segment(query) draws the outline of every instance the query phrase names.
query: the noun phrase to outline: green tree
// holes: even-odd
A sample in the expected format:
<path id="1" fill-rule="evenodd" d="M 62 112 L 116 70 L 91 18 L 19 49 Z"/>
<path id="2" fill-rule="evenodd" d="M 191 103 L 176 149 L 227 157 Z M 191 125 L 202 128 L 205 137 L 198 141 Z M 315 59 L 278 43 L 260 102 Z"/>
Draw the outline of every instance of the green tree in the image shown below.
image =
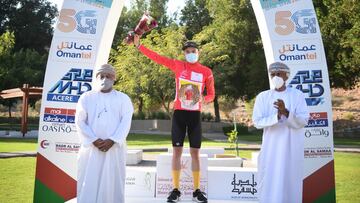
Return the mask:
<path id="1" fill-rule="evenodd" d="M 148 10 L 149 5 L 148 5 L 147 1 L 143 0 L 137 0 L 131 4 L 130 8 L 125 7 L 122 9 L 122 13 L 118 23 L 114 38 L 113 45 L 114 50 L 124 39 L 127 35 L 127 33 L 135 28 L 144 12 Z"/>
<path id="2" fill-rule="evenodd" d="M 212 18 L 212 23 L 204 28 L 200 33 L 194 36 L 194 39 L 202 44 L 202 62 L 206 65 L 213 68 L 215 79 L 216 92 L 218 96 L 224 96 L 228 98 L 238 99 L 246 96 L 250 99 L 255 96 L 258 92 L 268 88 L 268 84 L 265 58 L 261 42 L 260 35 L 252 8 L 249 0 L 234 1 L 232 0 L 208 0 L 207 7 Z"/>
<path id="3" fill-rule="evenodd" d="M 139 112 L 155 110 L 153 109 L 163 107 L 171 118 L 171 110 L 170 105 L 175 96 L 175 82 L 173 73 L 169 70 L 151 61 L 140 53 L 137 49 L 132 46 L 121 44 L 118 50 L 112 59 L 113 63 L 117 70 L 118 75 L 117 88 L 127 93 L 137 105 Z M 185 41 L 184 36 L 184 29 L 179 27 L 175 24 L 173 24 L 161 30 L 156 29 L 142 39 L 142 43 L 146 46 L 162 55 L 173 58 L 183 59 L 181 48 L 183 42 Z"/>
<path id="4" fill-rule="evenodd" d="M 359 82 L 360 78 L 360 22 L 360 1 L 356 1 L 340 0 L 336 1 L 328 0 L 313 0 L 320 26 L 325 49 L 331 84 L 331 86 L 336 87 L 351 88 Z"/>
<path id="5" fill-rule="evenodd" d="M 169 18 L 167 15 L 167 4 L 168 0 L 150 0 L 150 5 L 149 9 L 151 16 L 155 18 L 156 19 L 158 23 L 160 28 L 167 26 L 169 23 Z"/>
<path id="6" fill-rule="evenodd" d="M 186 31 L 185 36 L 186 34 L 187 39 L 192 39 L 194 35 L 202 31 L 203 27 L 208 25 L 211 23 L 212 19 L 209 14 L 209 12 L 207 8 L 206 7 L 206 0 L 187 0 L 185 4 L 185 7 L 181 10 L 180 25 L 185 25 L 186 27 Z"/>
<path id="7" fill-rule="evenodd" d="M 57 8 L 51 5 L 50 1 L 44 0 L 0 0 L 0 34 L 4 33 L 8 30 L 14 32 L 15 37 L 16 41 L 14 48 L 15 51 L 19 51 L 21 49 L 33 49 L 42 54 L 47 53 L 46 47 L 50 47 L 50 43 L 52 38 L 53 29 L 52 25 L 54 19 L 57 14 Z"/>
<path id="8" fill-rule="evenodd" d="M 0 90 L 21 87 L 26 83 L 32 86 L 42 86 L 43 84 L 44 72 L 46 64 L 46 60 L 47 56 L 39 54 L 37 51 L 28 49 L 21 49 L 20 51 L 14 52 L 14 44 L 15 38 L 13 33 L 7 32 L 0 36 Z M 5 101 L 1 101 L 1 103 L 9 107 L 9 115 L 11 118 L 11 113 L 10 109 L 13 105 L 15 101 L 13 100 L 7 100 Z"/>
<path id="9" fill-rule="evenodd" d="M 167 5 L 168 0 L 152 0 L 148 1 L 144 0 L 137 0 L 132 2 L 130 8 L 124 7 L 120 18 L 117 27 L 112 47 L 115 49 L 123 40 L 127 35 L 127 33 L 135 28 L 145 11 L 149 11 L 151 16 L 157 20 L 159 27 L 156 29 L 161 29 L 171 24 L 174 21 L 168 17 L 166 13 L 167 9 L 166 5 Z"/>

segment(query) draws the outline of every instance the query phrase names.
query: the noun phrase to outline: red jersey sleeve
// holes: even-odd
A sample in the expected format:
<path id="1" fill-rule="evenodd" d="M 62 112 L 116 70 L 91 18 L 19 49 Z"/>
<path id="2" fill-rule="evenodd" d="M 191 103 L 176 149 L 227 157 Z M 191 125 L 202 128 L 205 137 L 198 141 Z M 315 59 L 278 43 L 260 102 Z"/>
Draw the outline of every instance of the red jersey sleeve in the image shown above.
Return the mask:
<path id="1" fill-rule="evenodd" d="M 215 97 L 214 79 L 212 72 L 210 72 L 210 73 L 207 78 L 206 77 L 205 83 L 207 94 L 204 98 L 205 102 L 207 102 L 208 103 L 213 101 Z"/>
<path id="2" fill-rule="evenodd" d="M 176 60 L 175 59 L 171 59 L 164 56 L 162 56 L 155 52 L 149 49 L 142 45 L 140 45 L 138 49 L 142 53 L 147 57 L 153 61 L 159 64 L 163 65 L 168 68 L 174 72 L 177 72 Z"/>

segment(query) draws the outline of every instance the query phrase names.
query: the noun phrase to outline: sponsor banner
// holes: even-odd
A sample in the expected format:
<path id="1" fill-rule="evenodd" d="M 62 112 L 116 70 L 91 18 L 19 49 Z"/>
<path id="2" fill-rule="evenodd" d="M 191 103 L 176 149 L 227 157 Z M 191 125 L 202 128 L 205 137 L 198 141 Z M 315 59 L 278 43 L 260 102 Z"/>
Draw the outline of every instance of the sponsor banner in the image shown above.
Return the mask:
<path id="1" fill-rule="evenodd" d="M 79 151 L 80 145 L 79 143 L 62 142 L 58 142 L 54 141 L 52 142 L 48 140 L 41 140 L 39 143 L 41 149 L 45 150 L 52 151 L 52 153 L 75 153 L 75 154 Z"/>
<path id="2" fill-rule="evenodd" d="M 328 158 L 333 156 L 333 151 L 331 147 L 318 147 L 316 148 L 305 148 L 304 153 L 305 157 L 308 158 Z"/>
<path id="3" fill-rule="evenodd" d="M 216 200 L 226 200 L 249 201 L 258 201 L 258 189 L 257 170 L 249 168 L 237 168 L 237 169 L 226 167 L 209 167 L 208 172 L 208 198 Z"/>
<path id="4" fill-rule="evenodd" d="M 333 128 L 330 85 L 325 53 L 315 10 L 311 0 L 251 0 L 252 4 L 257 20 L 261 35 L 268 66 L 271 62 L 282 62 L 288 65 L 291 70 L 290 76 L 287 85 L 300 90 L 304 93 L 305 99 L 311 115 L 308 124 L 305 128 L 304 133 L 305 144 L 304 155 L 305 160 L 304 169 L 304 178 L 307 182 L 314 182 L 317 180 L 307 180 L 319 177 L 314 174 L 326 165 L 327 169 L 334 166 L 327 164 L 333 161 Z M 314 201 L 322 197 L 321 193 L 312 196 L 308 193 L 304 192 L 304 202 L 309 202 Z M 329 185 L 323 185 L 322 188 L 304 188 L 304 191 L 322 191 L 333 183 Z M 313 187 L 313 184 L 306 184 L 306 187 Z M 328 175 L 334 174 L 333 169 Z M 332 176 L 332 182 L 334 182 L 334 177 Z"/>
<path id="5" fill-rule="evenodd" d="M 124 2 L 124 0 L 68 0 L 63 2 L 63 6 L 59 13 L 58 21 L 55 25 L 54 34 L 50 48 L 44 82 L 42 104 L 40 116 L 35 190 L 34 197 L 34 202 L 64 202 L 75 197 L 76 193 L 77 163 L 77 153 L 80 146 L 79 139 L 76 133 L 75 120 L 75 114 L 76 104 L 81 94 L 92 89 L 93 69 L 107 62 L 113 38 Z"/>
<path id="6" fill-rule="evenodd" d="M 87 64 L 85 63 L 93 64 L 95 61 L 95 50 L 97 50 L 96 45 L 96 40 L 69 38 L 67 38 L 63 37 L 63 38 L 54 39 L 53 42 L 56 45 L 55 49 L 51 49 L 50 56 L 53 61 L 59 62 L 63 62 L 67 63 L 69 62 L 77 64 L 78 63 L 82 63 Z"/>
<path id="7" fill-rule="evenodd" d="M 45 107 L 45 112 L 43 121 L 45 122 L 58 123 L 75 123 L 75 109 L 69 109 L 55 108 L 51 108 Z"/>
<path id="8" fill-rule="evenodd" d="M 172 154 L 167 153 L 165 154 L 160 154 L 157 158 L 157 166 L 156 189 L 156 197 L 167 197 L 169 192 L 173 189 L 171 167 Z M 191 159 L 190 154 L 183 154 L 181 162 L 180 188 L 179 190 L 182 192 L 182 199 L 191 199 L 193 191 L 194 191 L 193 186 L 193 179 L 191 167 Z M 200 170 L 201 176 L 200 183 L 200 187 L 201 191 L 207 192 L 208 186 L 208 177 L 207 172 L 208 164 L 207 160 L 208 158 L 206 154 L 201 154 L 200 157 L 201 166 Z"/>
<path id="9" fill-rule="evenodd" d="M 93 74 L 93 70 L 91 69 L 71 68 L 66 74 L 51 87 L 47 94 L 47 101 L 59 102 L 76 103 L 78 100 L 81 94 L 92 89 L 91 85 Z"/>
<path id="10" fill-rule="evenodd" d="M 155 196 L 155 192 L 156 172 L 156 168 L 154 167 L 127 167 L 126 170 L 125 191 L 125 196 L 128 197 L 143 197 L 154 198 Z"/>
<path id="11" fill-rule="evenodd" d="M 322 56 L 320 51 L 321 43 L 317 40 L 291 40 L 287 41 L 278 41 L 274 43 L 273 51 L 275 55 L 276 60 L 290 65 L 291 64 L 297 64 L 300 62 L 304 64 L 308 64 L 321 63 L 322 61 Z"/>

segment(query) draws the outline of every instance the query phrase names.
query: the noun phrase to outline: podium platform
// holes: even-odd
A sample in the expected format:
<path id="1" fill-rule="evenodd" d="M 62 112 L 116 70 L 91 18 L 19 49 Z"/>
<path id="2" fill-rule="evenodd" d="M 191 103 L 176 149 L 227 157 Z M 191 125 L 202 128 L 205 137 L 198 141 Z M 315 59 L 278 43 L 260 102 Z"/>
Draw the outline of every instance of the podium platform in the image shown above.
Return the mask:
<path id="1" fill-rule="evenodd" d="M 154 199 L 146 198 L 126 198 L 125 201 L 127 203 L 145 203 L 143 202 L 150 203 L 165 203 L 166 201 L 166 199 L 158 199 L 152 198 Z M 209 199 L 208 202 L 211 203 L 236 203 L 234 202 L 241 203 L 257 203 L 257 201 L 245 201 L 233 200 L 235 201 L 229 200 L 213 200 Z M 189 200 L 182 200 L 178 202 L 181 203 L 194 203 L 193 201 Z"/>
<path id="2" fill-rule="evenodd" d="M 228 164 L 224 161 L 220 159 L 221 167 L 208 166 L 208 154 L 200 154 L 202 176 L 201 185 L 201 189 L 207 193 L 208 203 L 230 203 L 234 202 L 245 203 L 254 203 L 258 202 L 258 193 L 257 168 L 252 168 L 234 167 L 233 164 Z M 125 203 L 155 203 L 166 202 L 167 193 L 172 189 L 171 164 L 172 154 L 168 153 L 163 153 L 156 156 L 156 166 L 126 166 L 127 171 L 125 184 Z M 182 197 L 180 202 L 187 203 L 191 202 L 193 188 L 191 169 L 191 161 L 190 154 L 183 154 L 181 163 L 182 167 L 181 184 Z M 258 154 L 253 154 L 253 160 L 250 162 L 255 162 Z M 76 198 L 67 202 L 69 203 L 76 203 Z M 236 160 L 231 160 L 235 162 Z"/>
<path id="3" fill-rule="evenodd" d="M 166 199 L 154 198 L 134 198 L 126 197 L 125 199 L 125 203 L 165 203 L 166 201 Z M 257 201 L 248 201 L 230 200 L 213 200 L 210 199 L 209 198 L 208 203 L 236 203 L 234 202 L 241 203 L 257 203 Z M 182 200 L 178 202 L 181 203 L 195 203 L 191 200 Z M 67 203 L 76 203 L 76 198 L 66 202 Z"/>

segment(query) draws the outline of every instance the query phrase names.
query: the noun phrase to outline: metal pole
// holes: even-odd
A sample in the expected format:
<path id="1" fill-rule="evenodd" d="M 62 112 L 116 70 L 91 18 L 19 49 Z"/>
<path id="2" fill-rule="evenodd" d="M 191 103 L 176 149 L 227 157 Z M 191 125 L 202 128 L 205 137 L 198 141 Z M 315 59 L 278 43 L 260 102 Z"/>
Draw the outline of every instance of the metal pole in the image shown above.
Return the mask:
<path id="1" fill-rule="evenodd" d="M 29 91 L 29 84 L 23 84 L 23 88 L 22 89 L 23 93 L 22 110 L 21 127 L 21 131 L 24 137 L 27 132 L 28 118 L 28 109 Z"/>

